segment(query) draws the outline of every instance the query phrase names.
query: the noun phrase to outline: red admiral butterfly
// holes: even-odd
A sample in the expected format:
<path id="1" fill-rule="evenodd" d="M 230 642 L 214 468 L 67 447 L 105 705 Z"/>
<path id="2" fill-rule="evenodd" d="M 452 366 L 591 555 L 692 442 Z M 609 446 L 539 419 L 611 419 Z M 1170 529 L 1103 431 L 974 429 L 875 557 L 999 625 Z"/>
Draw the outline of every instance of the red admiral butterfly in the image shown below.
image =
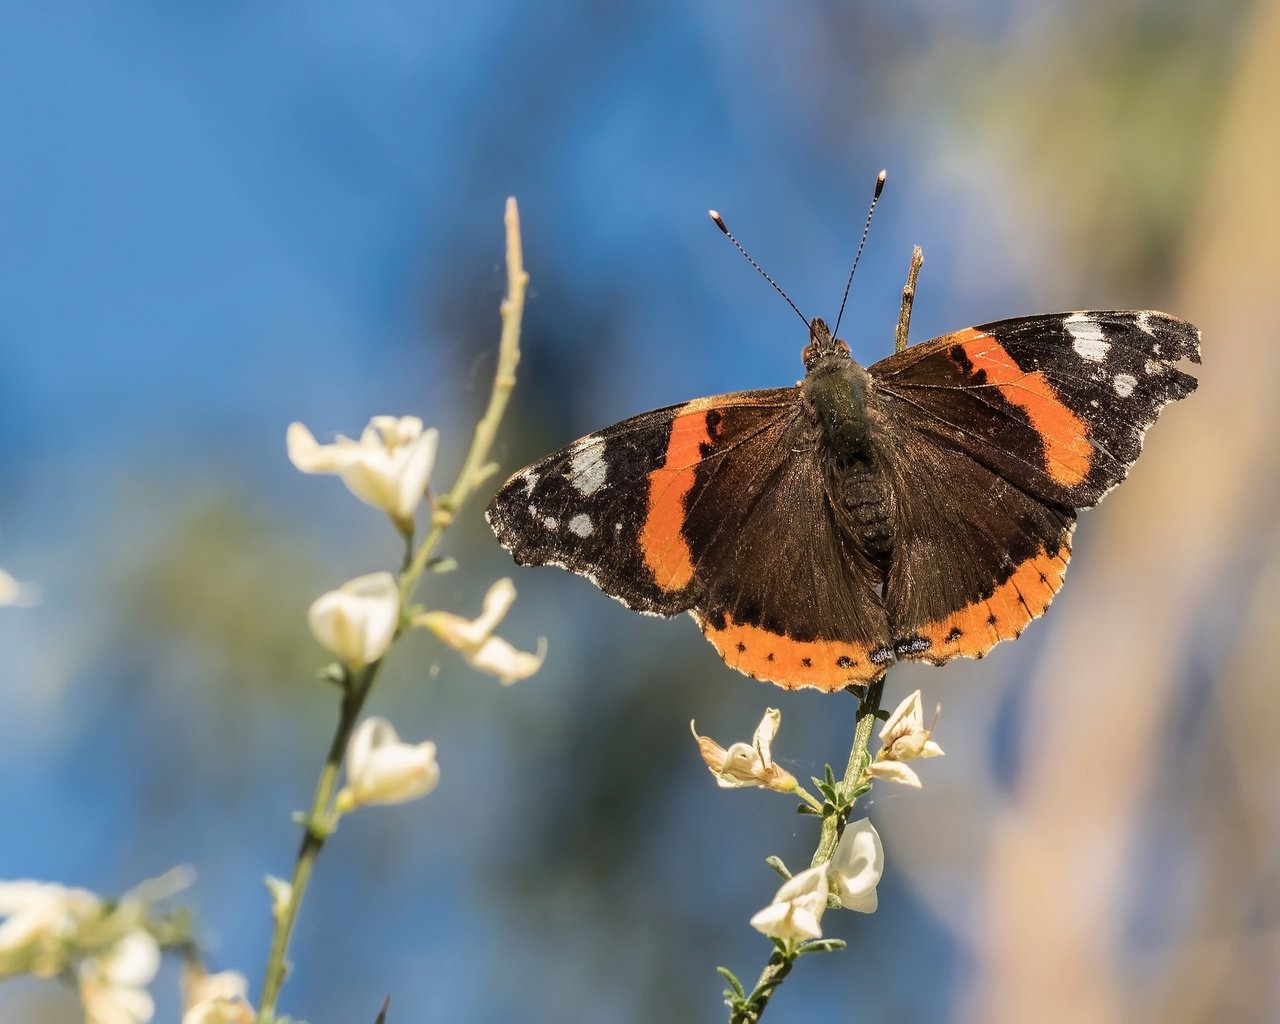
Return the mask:
<path id="1" fill-rule="evenodd" d="M 942 664 L 957 656 L 979 657 L 1042 614 L 1064 582 L 1077 510 L 1093 506 L 1125 476 L 1162 407 L 1193 392 L 1197 380 L 1177 368 L 1182 359 L 1199 362 L 1199 332 L 1187 322 L 1156 311 L 1087 311 L 1022 317 L 987 323 L 905 348 L 910 296 L 904 292 L 899 351 L 864 370 L 821 318 L 810 321 L 804 380 L 793 386 L 703 398 L 635 416 L 582 439 L 511 476 L 485 513 L 497 537 L 520 564 L 558 565 L 580 574 L 636 611 L 667 616 L 688 610 L 729 667 L 790 689 L 807 686 L 830 691 L 879 679 L 894 659 Z"/>

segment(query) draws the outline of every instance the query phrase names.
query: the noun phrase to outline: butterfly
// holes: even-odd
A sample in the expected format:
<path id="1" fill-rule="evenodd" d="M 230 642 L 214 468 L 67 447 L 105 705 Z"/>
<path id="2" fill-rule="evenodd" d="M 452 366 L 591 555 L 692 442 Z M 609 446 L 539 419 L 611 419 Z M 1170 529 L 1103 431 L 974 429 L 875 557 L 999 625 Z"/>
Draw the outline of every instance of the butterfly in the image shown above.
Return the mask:
<path id="1" fill-rule="evenodd" d="M 819 317 L 809 322 L 804 379 L 794 386 L 705 397 L 637 415 L 577 441 L 514 474 L 493 497 L 485 515 L 499 541 L 521 565 L 557 565 L 579 574 L 635 611 L 668 617 L 688 611 L 727 665 L 761 681 L 831 691 L 879 680 L 894 661 L 946 662 L 957 657 L 980 658 L 1043 614 L 1064 582 L 1078 510 L 1094 506 L 1124 478 L 1141 452 L 1144 436 L 1165 405 L 1193 393 L 1198 382 L 1178 365 L 1200 361 L 1200 332 L 1183 320 L 1158 311 L 1079 311 L 1012 318 L 957 331 L 900 350 L 865 369 Z"/>

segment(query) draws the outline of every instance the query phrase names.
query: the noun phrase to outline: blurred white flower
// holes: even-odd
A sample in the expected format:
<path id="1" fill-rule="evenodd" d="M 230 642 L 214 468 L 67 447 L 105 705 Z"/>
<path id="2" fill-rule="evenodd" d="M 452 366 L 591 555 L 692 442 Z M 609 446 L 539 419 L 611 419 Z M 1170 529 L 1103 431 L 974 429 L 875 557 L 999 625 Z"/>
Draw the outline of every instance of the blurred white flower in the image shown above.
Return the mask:
<path id="1" fill-rule="evenodd" d="M 399 622 L 400 602 L 398 586 L 393 576 L 387 572 L 380 572 L 353 579 L 336 590 L 324 594 L 311 605 L 308 615 L 309 625 L 317 640 L 354 670 L 383 658 L 394 637 Z"/>
<path id="2" fill-rule="evenodd" d="M 347 752 L 347 785 L 337 796 L 337 805 L 342 811 L 369 804 L 397 804 L 420 798 L 433 790 L 438 783 L 440 771 L 436 761 L 436 745 L 430 741 L 414 745 L 402 742 L 390 722 L 380 716 L 371 716 L 360 723 L 352 735 Z"/>
<path id="3" fill-rule="evenodd" d="M 944 751 L 931 737 L 931 729 L 924 729 L 921 693 L 918 689 L 900 703 L 880 731 L 882 747 L 867 770 L 872 777 L 892 781 L 919 788 L 921 783 L 915 771 L 904 762 L 920 758 L 929 758 L 943 755 Z"/>
<path id="4" fill-rule="evenodd" d="M 721 788 L 731 788 L 753 786 L 773 789 L 782 792 L 792 792 L 798 787 L 795 777 L 774 763 L 771 756 L 771 744 L 780 726 L 781 717 L 779 709 L 767 708 L 756 730 L 751 743 L 735 742 L 727 750 L 708 737 L 699 736 L 696 731 L 696 723 L 691 721 L 691 729 L 703 758 Z"/>
<path id="5" fill-rule="evenodd" d="M 190 970 L 184 978 L 185 997 L 182 1024 L 253 1024 L 255 1014 L 247 998 L 247 980 L 240 972 L 230 971 L 209 974 L 196 970 Z"/>
<path id="6" fill-rule="evenodd" d="M 39 589 L 30 584 L 20 582 L 0 568 L 0 607 L 11 606 L 30 606 L 39 602 Z"/>
<path id="7" fill-rule="evenodd" d="M 79 967 L 79 983 L 86 1024 L 141 1024 L 152 1019 L 155 1009 L 152 999 L 146 989 L 159 968 L 161 953 L 155 938 L 144 928 L 136 928 L 126 934 L 105 954 L 82 962 Z"/>
<path id="8" fill-rule="evenodd" d="M 103 908 L 100 900 L 92 893 L 82 889 L 65 887 L 57 884 L 23 880 L 0 883 L 0 975 L 7 964 L 40 977 L 54 977 L 67 967 L 67 947 L 84 923 L 100 916 Z"/>
<path id="9" fill-rule="evenodd" d="M 519 651 L 505 640 L 492 634 L 512 606 L 516 596 L 514 585 L 509 577 L 494 582 L 485 596 L 481 615 L 472 621 L 449 612 L 435 611 L 422 613 L 413 617 L 412 624 L 429 630 L 447 644 L 461 652 L 474 668 L 497 677 L 503 685 L 509 685 L 526 678 L 538 671 L 545 657 L 545 641 L 540 639 L 537 653 Z"/>
<path id="10" fill-rule="evenodd" d="M 883 872 L 884 860 L 883 848 L 878 833 L 866 817 L 847 824 L 830 863 L 826 865 L 831 889 L 845 908 L 864 913 L 874 912 L 878 904 L 876 888 Z"/>
<path id="11" fill-rule="evenodd" d="M 288 455 L 295 467 L 306 473 L 338 474 L 353 494 L 363 501 L 388 512 L 401 529 L 408 530 L 415 511 L 425 492 L 436 454 L 439 432 L 434 429 L 424 430 L 422 421 L 416 417 L 374 416 L 357 441 L 339 435 L 333 444 L 321 445 L 303 424 L 294 421 L 287 430 Z"/>
<path id="12" fill-rule="evenodd" d="M 269 892 L 273 920 L 278 922 L 289 908 L 293 897 L 293 888 L 292 883 L 268 874 L 264 880 Z"/>
<path id="13" fill-rule="evenodd" d="M 796 874 L 781 886 L 770 905 L 755 914 L 750 920 L 750 924 L 759 931 L 769 936 L 787 941 L 821 938 L 820 920 L 827 904 L 829 889 L 827 865 L 819 865 Z"/>

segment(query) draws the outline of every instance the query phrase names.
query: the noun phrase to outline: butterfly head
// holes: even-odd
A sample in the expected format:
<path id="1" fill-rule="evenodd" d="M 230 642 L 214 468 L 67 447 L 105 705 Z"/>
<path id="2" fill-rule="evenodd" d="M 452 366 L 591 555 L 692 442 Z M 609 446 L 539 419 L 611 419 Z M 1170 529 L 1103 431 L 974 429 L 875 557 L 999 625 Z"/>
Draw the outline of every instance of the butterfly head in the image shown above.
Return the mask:
<path id="1" fill-rule="evenodd" d="M 823 319 L 816 317 L 810 322 L 810 341 L 802 353 L 802 359 L 807 372 L 812 372 L 819 363 L 828 358 L 851 359 L 850 349 L 845 341 L 833 337 L 832 333 Z"/>

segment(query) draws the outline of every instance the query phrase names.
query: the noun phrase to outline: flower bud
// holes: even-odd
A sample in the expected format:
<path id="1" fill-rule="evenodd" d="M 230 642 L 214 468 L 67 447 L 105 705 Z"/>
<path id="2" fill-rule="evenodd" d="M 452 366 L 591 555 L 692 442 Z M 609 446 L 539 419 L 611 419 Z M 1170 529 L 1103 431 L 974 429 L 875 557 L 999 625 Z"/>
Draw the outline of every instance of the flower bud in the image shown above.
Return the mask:
<path id="1" fill-rule="evenodd" d="M 308 616 L 310 627 L 317 640 L 354 670 L 381 659 L 389 648 L 399 623 L 400 601 L 397 583 L 390 573 L 379 572 L 351 580 L 338 589 L 324 594 L 312 604 Z"/>
<path id="2" fill-rule="evenodd" d="M 439 777 L 435 744 L 430 742 L 414 745 L 401 742 L 393 726 L 384 718 L 372 715 L 357 727 L 349 743 L 347 753 L 347 785 L 338 796 L 337 805 L 340 810 L 349 810 L 362 805 L 404 803 L 424 796 L 436 787 Z"/>

